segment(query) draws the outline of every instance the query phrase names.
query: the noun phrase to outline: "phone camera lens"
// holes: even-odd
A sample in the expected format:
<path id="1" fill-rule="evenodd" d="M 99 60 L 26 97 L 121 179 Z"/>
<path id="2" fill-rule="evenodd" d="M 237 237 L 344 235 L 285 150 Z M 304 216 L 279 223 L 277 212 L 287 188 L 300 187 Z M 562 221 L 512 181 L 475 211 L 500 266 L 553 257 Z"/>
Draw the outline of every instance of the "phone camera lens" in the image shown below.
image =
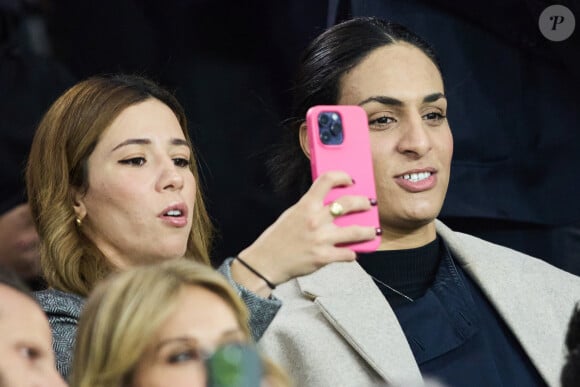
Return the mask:
<path id="1" fill-rule="evenodd" d="M 326 111 L 320 113 L 318 117 L 319 131 L 319 136 L 322 143 L 326 145 L 338 145 L 343 143 L 343 129 L 342 125 L 341 116 L 337 112 L 333 111 Z"/>
<path id="2" fill-rule="evenodd" d="M 334 121 L 330 126 L 330 130 L 333 135 L 335 136 L 339 135 L 342 131 L 342 126 L 341 122 L 337 121 Z"/>

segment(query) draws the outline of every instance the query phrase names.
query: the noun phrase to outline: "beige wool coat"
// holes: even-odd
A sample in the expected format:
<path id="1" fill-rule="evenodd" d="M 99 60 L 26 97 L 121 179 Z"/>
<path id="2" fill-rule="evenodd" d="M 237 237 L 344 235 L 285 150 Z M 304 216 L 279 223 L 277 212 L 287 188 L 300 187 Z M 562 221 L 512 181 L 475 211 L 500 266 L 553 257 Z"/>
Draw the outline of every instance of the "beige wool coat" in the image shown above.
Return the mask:
<path id="1" fill-rule="evenodd" d="M 392 309 L 373 281 L 356 262 L 331 264 L 312 274 L 298 278 L 278 287 L 274 293 L 284 304 L 258 344 L 262 350 L 286 369 L 299 387 L 313 386 L 320 387 L 392 385 L 403 386 L 421 386 L 424 382 L 407 341 Z M 480 287 L 509 327 L 547 384 L 558 387 L 560 373 L 565 360 L 564 341 L 567 326 L 575 304 L 580 298 L 580 278 L 556 268 L 543 261 L 504 247 L 464 234 L 454 232 L 437 220 L 437 231 L 449 248 L 455 260 Z"/>

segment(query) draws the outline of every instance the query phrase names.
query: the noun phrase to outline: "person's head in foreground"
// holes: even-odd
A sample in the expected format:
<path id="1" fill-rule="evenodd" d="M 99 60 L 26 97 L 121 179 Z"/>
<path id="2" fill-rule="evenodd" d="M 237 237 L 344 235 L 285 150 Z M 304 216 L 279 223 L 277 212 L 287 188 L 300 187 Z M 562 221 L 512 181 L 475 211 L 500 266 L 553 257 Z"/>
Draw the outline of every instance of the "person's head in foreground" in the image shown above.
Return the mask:
<path id="1" fill-rule="evenodd" d="M 54 355 L 52 349 L 52 336 L 48 322 L 42 310 L 26 288 L 14 274 L 0 267 L 0 387 L 26 387 L 41 386 L 54 387 L 65 386 L 64 382 L 56 370 Z"/>
<path id="2" fill-rule="evenodd" d="M 48 285 L 56 289 L 86 296 L 98 281 L 112 271 L 142 263 L 153 263 L 186 255 L 209 264 L 208 251 L 213 230 L 202 199 L 195 159 L 183 109 L 173 95 L 153 82 L 139 76 L 115 75 L 92 77 L 73 86 L 52 105 L 41 121 L 32 144 L 26 174 L 28 195 L 32 211 L 41 240 L 41 262 Z"/>
<path id="3" fill-rule="evenodd" d="M 228 371 L 219 368 L 218 359 L 209 356 L 219 348 L 230 345 L 239 346 L 246 349 L 247 357 L 241 356 L 241 368 L 246 377 L 251 377 L 256 370 L 264 369 L 263 375 L 258 372 L 259 383 L 264 382 L 269 386 L 283 386 L 288 385 L 282 372 L 266 360 L 253 361 L 250 335 L 247 324 L 248 315 L 244 305 L 223 277 L 209 267 L 186 260 L 172 260 L 161 264 L 138 267 L 117 274 L 100 284 L 89 297 L 80 320 L 70 385 L 75 387 L 168 386 L 205 386 L 211 379 L 207 369 L 213 369 L 218 378 Z"/>

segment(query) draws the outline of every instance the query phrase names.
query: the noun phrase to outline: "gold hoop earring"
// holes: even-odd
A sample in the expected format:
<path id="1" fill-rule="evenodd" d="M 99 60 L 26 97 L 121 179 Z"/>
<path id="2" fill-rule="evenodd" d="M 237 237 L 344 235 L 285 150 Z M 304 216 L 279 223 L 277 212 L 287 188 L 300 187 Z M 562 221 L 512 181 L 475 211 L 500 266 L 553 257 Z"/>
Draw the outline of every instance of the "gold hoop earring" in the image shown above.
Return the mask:
<path id="1" fill-rule="evenodd" d="M 80 228 L 82 225 L 82 220 L 78 217 L 75 218 L 76 225 Z"/>

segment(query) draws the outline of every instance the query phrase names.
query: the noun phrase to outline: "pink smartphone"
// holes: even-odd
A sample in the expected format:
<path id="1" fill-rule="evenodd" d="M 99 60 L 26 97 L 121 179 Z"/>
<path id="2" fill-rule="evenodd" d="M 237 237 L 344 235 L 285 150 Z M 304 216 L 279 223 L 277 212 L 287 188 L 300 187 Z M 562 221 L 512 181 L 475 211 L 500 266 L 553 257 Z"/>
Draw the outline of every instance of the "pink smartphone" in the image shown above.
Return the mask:
<path id="1" fill-rule="evenodd" d="M 376 199 L 376 192 L 370 146 L 368 123 L 366 112 L 359 106 L 338 105 L 320 106 L 309 108 L 306 117 L 306 121 L 310 152 L 310 160 L 313 179 L 328 171 L 345 171 L 353 178 L 354 184 L 344 187 L 334 187 L 324 199 L 325 205 L 344 195 L 360 195 Z M 380 227 L 377 206 L 373 206 L 367 211 L 351 213 L 336 217 L 334 221 L 337 226 L 361 225 L 365 226 Z M 372 240 L 344 245 L 356 252 L 369 252 L 374 251 L 378 248 L 380 241 L 380 236 Z"/>

